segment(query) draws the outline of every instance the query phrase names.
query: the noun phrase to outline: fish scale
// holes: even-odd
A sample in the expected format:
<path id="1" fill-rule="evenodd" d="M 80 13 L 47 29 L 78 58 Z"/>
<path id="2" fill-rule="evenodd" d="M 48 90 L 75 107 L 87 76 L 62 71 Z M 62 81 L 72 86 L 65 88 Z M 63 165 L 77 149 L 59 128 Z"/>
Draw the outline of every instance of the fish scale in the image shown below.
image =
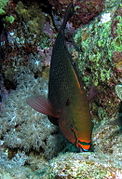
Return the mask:
<path id="1" fill-rule="evenodd" d="M 49 85 L 48 98 L 50 102 L 54 105 L 54 107 L 61 109 L 66 103 L 67 99 L 71 97 L 72 92 L 72 88 L 74 88 L 73 84 L 71 83 L 70 70 L 69 70 L 66 68 L 70 65 L 71 67 L 71 62 L 68 60 L 71 59 L 71 55 L 70 54 L 69 55 L 65 46 L 64 36 L 61 31 L 61 33 L 58 36 L 53 49 L 51 62 L 49 80 Z M 63 95 L 63 99 L 62 97 Z M 57 100 L 54 100 L 55 99 Z"/>
<path id="2" fill-rule="evenodd" d="M 50 71 L 49 75 L 48 92 L 48 99 L 45 99 L 41 96 L 34 97 L 27 100 L 27 103 L 37 111 L 47 115 L 50 121 L 55 124 L 58 124 L 61 131 L 68 140 L 73 143 L 79 148 L 84 151 L 89 151 L 91 147 L 91 143 L 92 123 L 91 118 L 89 110 L 89 106 L 87 98 L 86 93 L 83 86 L 79 81 L 77 74 L 71 62 L 72 62 L 72 58 L 69 52 L 68 51 L 66 44 L 64 32 L 66 25 L 66 24 L 69 19 L 73 14 L 73 4 L 71 3 L 68 7 L 66 13 L 64 17 L 64 20 L 57 37 L 53 48 L 51 60 Z"/>

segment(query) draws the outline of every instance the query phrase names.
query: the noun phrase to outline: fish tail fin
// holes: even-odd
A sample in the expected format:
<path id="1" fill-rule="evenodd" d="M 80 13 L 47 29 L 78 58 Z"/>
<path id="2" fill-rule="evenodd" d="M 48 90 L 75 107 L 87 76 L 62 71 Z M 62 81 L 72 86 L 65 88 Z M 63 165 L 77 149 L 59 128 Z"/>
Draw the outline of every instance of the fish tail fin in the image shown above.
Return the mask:
<path id="1" fill-rule="evenodd" d="M 65 28 L 68 20 L 71 18 L 74 12 L 74 7 L 73 3 L 70 3 L 67 8 L 66 11 L 65 16 L 64 14 L 64 19 L 60 29 L 60 31 L 63 30 L 63 32 Z"/>
<path id="2" fill-rule="evenodd" d="M 46 99 L 42 96 L 33 96 L 35 97 L 31 97 L 26 100 L 27 104 L 29 105 L 34 109 L 39 112 L 44 114 L 47 115 L 57 118 L 59 117 L 59 114 L 55 111 L 53 107 L 49 101 L 49 100 Z"/>

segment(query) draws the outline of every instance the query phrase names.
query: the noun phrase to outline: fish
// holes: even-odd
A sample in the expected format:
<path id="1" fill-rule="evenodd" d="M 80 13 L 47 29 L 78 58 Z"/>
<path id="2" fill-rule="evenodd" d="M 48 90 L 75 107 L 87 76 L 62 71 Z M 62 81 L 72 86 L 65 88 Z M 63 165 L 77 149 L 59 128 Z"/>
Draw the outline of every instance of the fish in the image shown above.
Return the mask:
<path id="1" fill-rule="evenodd" d="M 72 16 L 74 13 L 74 7 L 73 3 L 70 3 L 65 13 L 63 22 L 61 26 L 53 47 L 49 74 L 48 91 L 48 96 L 46 100 L 43 96 L 36 96 L 28 98 L 27 101 L 28 104 L 37 111 L 44 114 L 48 116 L 49 120 L 53 123 L 59 126 L 60 130 L 65 137 L 70 142 L 74 144 L 78 148 L 82 151 L 90 151 L 91 147 L 92 124 L 88 101 L 86 93 L 83 84 L 79 80 L 79 78 L 72 63 L 72 57 L 67 48 L 65 37 L 65 30 L 67 22 Z"/>

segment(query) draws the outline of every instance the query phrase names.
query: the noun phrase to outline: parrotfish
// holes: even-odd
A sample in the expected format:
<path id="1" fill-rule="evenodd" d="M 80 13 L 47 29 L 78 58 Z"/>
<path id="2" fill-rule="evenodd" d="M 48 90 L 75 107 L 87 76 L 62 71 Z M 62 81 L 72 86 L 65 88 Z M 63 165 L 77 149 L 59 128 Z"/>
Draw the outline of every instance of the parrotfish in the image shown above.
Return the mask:
<path id="1" fill-rule="evenodd" d="M 65 33 L 64 33 L 67 22 L 74 12 L 74 7 L 73 3 L 70 3 L 66 11 L 63 22 L 60 29 L 55 42 L 52 53 L 51 60 L 49 76 L 48 91 L 48 97 L 46 100 L 44 97 L 40 96 L 31 97 L 27 99 L 27 103 L 33 108 L 37 111 L 42 113 L 48 116 L 49 120 L 54 123 L 59 125 L 59 127 L 64 136 L 72 143 L 76 145 L 82 151 L 89 151 L 91 147 L 92 124 L 87 96 L 83 85 L 82 85 L 72 64 L 72 58 L 66 46 Z"/>

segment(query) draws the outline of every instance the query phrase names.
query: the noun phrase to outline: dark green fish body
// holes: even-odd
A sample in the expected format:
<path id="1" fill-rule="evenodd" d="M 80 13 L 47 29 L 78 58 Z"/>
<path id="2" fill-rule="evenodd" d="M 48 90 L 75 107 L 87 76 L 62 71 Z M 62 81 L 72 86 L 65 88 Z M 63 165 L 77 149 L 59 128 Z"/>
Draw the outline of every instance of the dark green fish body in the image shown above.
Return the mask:
<path id="1" fill-rule="evenodd" d="M 52 104 L 52 101 L 54 106 L 54 107 L 61 109 L 65 102 L 69 93 L 69 84 L 70 86 L 70 90 L 72 91 L 73 86 L 70 80 L 72 79 L 68 77 L 72 75 L 72 71 L 70 68 L 66 68 L 70 66 L 71 66 L 71 61 L 68 59 L 71 59 L 71 56 L 68 51 L 66 46 L 64 32 L 65 27 L 68 20 L 73 14 L 73 6 L 74 5 L 70 4 L 67 10 L 67 12 L 65 16 L 64 21 L 62 25 L 59 33 L 57 37 L 53 48 L 51 60 L 50 70 L 49 77 L 48 94 L 48 98 Z"/>
<path id="2" fill-rule="evenodd" d="M 66 48 L 64 36 L 61 31 L 56 40 L 53 50 L 51 62 L 49 80 L 49 85 L 48 98 L 53 105 L 58 109 L 61 109 L 64 105 L 65 104 L 67 99 L 71 97 L 72 91 L 74 87 L 72 83 L 71 78 L 73 78 L 72 73 L 72 69 L 67 67 L 71 66 L 71 62 L 69 60 L 71 57 Z"/>
<path id="3" fill-rule="evenodd" d="M 61 115 L 59 121 L 59 126 L 61 127 L 64 134 L 69 140 L 70 136 L 72 139 L 69 141 L 78 142 L 75 140 L 81 140 L 90 142 L 91 138 L 92 123 L 91 122 L 89 110 L 88 102 L 84 88 L 80 84 L 77 76 L 71 62 L 72 58 L 67 49 L 65 40 L 64 31 L 65 26 L 62 27 L 60 31 L 55 42 L 52 54 L 50 70 L 49 81 L 49 85 L 48 98 L 51 103 L 56 110 L 61 113 Z M 67 130 L 69 130 L 69 134 L 67 134 Z M 65 130 L 64 128 L 65 125 Z"/>
<path id="4" fill-rule="evenodd" d="M 46 100 L 41 97 L 36 97 L 27 101 L 30 106 L 31 106 L 38 111 L 47 115 L 51 121 L 52 119 L 57 120 L 61 131 L 68 140 L 73 143 L 78 147 L 84 150 L 84 151 L 88 151 L 90 149 L 91 143 L 91 139 L 92 125 L 88 102 L 86 94 L 84 88 L 79 82 L 78 78 L 74 69 L 71 62 L 72 58 L 67 49 L 65 40 L 64 31 L 67 22 L 70 17 L 72 16 L 73 12 L 73 5 L 72 2 L 69 6 L 59 33 L 56 39 L 53 49 L 51 60 L 50 71 L 49 75 L 48 96 L 48 100 Z"/>

